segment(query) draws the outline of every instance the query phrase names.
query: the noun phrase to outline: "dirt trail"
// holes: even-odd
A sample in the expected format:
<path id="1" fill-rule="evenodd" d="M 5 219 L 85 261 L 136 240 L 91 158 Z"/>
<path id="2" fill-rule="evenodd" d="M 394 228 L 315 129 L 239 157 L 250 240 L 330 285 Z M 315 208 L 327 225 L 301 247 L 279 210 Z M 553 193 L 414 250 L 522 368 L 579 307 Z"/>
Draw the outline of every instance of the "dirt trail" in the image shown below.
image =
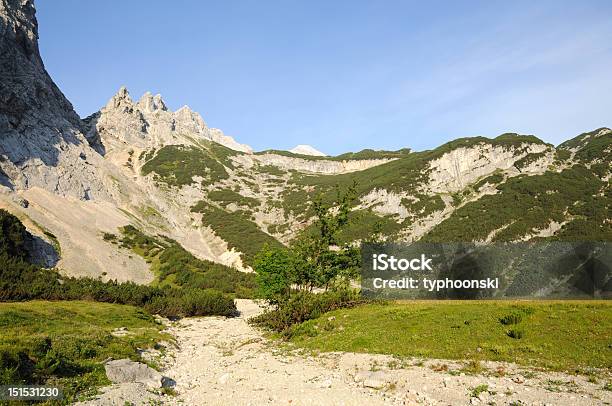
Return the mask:
<path id="1" fill-rule="evenodd" d="M 238 300 L 237 305 L 241 315 L 235 318 L 211 317 L 182 319 L 168 329 L 177 338 L 177 346 L 162 359 L 163 373 L 176 381 L 176 396 L 161 396 L 153 394 L 140 384 L 114 385 L 105 389 L 99 398 L 83 405 L 158 405 L 162 404 L 195 406 L 206 405 L 455 405 L 591 405 L 612 404 L 612 392 L 603 390 L 603 384 L 611 379 L 610 375 L 598 377 L 598 382 L 588 382 L 586 377 L 524 370 L 514 365 L 490 362 L 483 365 L 489 371 L 498 371 L 498 376 L 470 375 L 459 371 L 465 364 L 460 362 L 433 360 L 399 360 L 390 356 L 348 353 L 324 353 L 315 357 L 284 349 L 265 339 L 259 331 L 248 324 L 247 319 L 263 311 L 251 300 Z"/>
<path id="2" fill-rule="evenodd" d="M 191 405 L 283 405 L 358 405 L 395 404 L 400 405 L 423 404 L 513 404 L 590 405 L 612 403 L 611 392 L 602 390 L 603 383 L 588 383 L 585 378 L 551 373 L 526 374 L 515 367 L 505 365 L 506 375 L 502 377 L 459 375 L 454 376 L 445 371 L 436 372 L 431 367 L 441 361 L 404 364 L 389 356 L 343 353 L 330 353 L 315 357 L 288 354 L 264 339 L 259 331 L 248 324 L 247 319 L 260 312 L 260 306 L 249 300 L 240 300 L 236 303 L 241 313 L 240 317 L 229 319 L 217 317 L 185 319 L 170 329 L 177 337 L 179 349 L 173 355 L 171 367 L 164 373 L 177 381 L 178 398 L 173 403 Z M 477 397 L 473 397 L 473 388 L 486 384 L 489 391 L 484 391 Z M 450 370 L 461 368 L 463 364 L 444 362 Z M 498 367 L 502 364 L 489 364 L 488 367 Z"/>

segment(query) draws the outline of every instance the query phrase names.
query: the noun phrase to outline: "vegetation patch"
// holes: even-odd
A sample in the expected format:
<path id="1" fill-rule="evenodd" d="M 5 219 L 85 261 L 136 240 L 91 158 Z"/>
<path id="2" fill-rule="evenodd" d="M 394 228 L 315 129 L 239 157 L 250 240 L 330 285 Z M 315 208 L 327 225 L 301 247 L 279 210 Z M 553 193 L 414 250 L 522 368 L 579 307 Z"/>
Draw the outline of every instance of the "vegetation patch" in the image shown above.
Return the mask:
<path id="1" fill-rule="evenodd" d="M 156 276 L 156 285 L 161 287 L 168 286 L 184 288 L 207 289 L 213 289 L 242 298 L 249 298 L 253 296 L 256 285 L 254 274 L 241 272 L 227 266 L 197 258 L 175 241 L 169 238 L 148 236 L 129 224 L 122 228 L 123 237 L 120 243 L 126 248 L 131 249 L 151 264 L 151 269 Z"/>
<path id="2" fill-rule="evenodd" d="M 407 199 L 402 199 L 401 204 L 412 212 L 414 216 L 422 217 L 426 217 L 434 213 L 434 212 L 443 210 L 446 207 L 442 198 L 438 195 L 429 196 L 422 194 L 416 194 L 415 198 L 419 199 L 415 201 Z"/>
<path id="3" fill-rule="evenodd" d="M 154 157 L 148 160 L 142 167 L 142 174 L 147 175 L 155 172 L 154 179 L 172 186 L 181 186 L 193 183 L 193 176 L 201 176 L 207 182 L 213 183 L 229 177 L 225 167 L 216 156 L 206 149 L 191 146 L 173 145 L 167 145 L 158 150 Z"/>
<path id="4" fill-rule="evenodd" d="M 108 358 L 118 359 L 127 358 L 138 360 L 138 350 L 156 347 L 157 342 L 171 338 L 160 332 L 163 327 L 146 312 L 136 307 L 113 304 L 76 301 L 70 302 L 55 302 L 34 301 L 22 303 L 0 303 L 0 384 L 24 384 L 55 385 L 63 388 L 65 399 L 60 403 L 67 404 L 95 394 L 97 387 L 111 384 L 106 377 L 102 361 Z M 125 328 L 132 334 L 122 337 L 115 337 L 110 333 L 117 328 Z"/>
<path id="5" fill-rule="evenodd" d="M 251 265 L 257 252 L 266 244 L 270 246 L 280 247 L 283 245 L 273 237 L 263 231 L 250 219 L 248 215 L 240 212 L 235 212 L 231 213 L 210 204 L 204 201 L 199 201 L 191 210 L 194 212 L 202 213 L 202 220 L 203 224 L 211 227 L 220 238 L 227 242 L 229 247 L 233 248 L 242 253 L 242 259 L 244 264 Z"/>
<path id="6" fill-rule="evenodd" d="M 221 190 L 214 190 L 208 193 L 208 198 L 224 206 L 226 206 L 231 203 L 234 203 L 239 206 L 246 206 L 250 208 L 254 208 L 259 207 L 261 203 L 256 199 L 251 197 L 247 197 L 240 194 L 232 190 L 225 189 Z"/>
<path id="7" fill-rule="evenodd" d="M 258 171 L 271 175 L 280 177 L 286 174 L 287 172 L 274 165 L 261 165 L 257 167 Z"/>
<path id="8" fill-rule="evenodd" d="M 370 304 L 330 312 L 317 319 L 307 321 L 293 328 L 292 342 L 306 348 L 321 351 L 343 351 L 391 354 L 403 357 L 422 357 L 444 359 L 486 360 L 514 362 L 522 365 L 574 372 L 592 368 L 610 369 L 609 333 L 612 329 L 612 304 L 607 301 L 535 301 L 531 302 L 489 301 L 415 301 L 391 304 Z M 505 315 L 514 314 L 525 304 L 531 309 L 528 318 L 523 317 L 520 328 L 529 332 L 518 339 L 507 334 L 508 328 L 499 322 Z M 337 327 L 332 330 L 323 329 L 323 325 L 329 318 L 334 318 Z M 314 335 L 305 332 L 316 331 Z"/>
<path id="9" fill-rule="evenodd" d="M 474 190 L 478 190 L 486 184 L 496 185 L 500 183 L 504 180 L 504 178 L 503 174 L 499 173 L 495 173 L 493 174 L 488 176 L 482 179 L 473 185 Z"/>
<path id="10" fill-rule="evenodd" d="M 337 234 L 337 239 L 340 244 L 348 244 L 357 241 L 366 241 L 372 238 L 373 233 L 393 237 L 402 229 L 402 224 L 398 222 L 390 216 L 381 216 L 375 213 L 370 209 L 364 209 L 362 210 L 352 210 L 348 215 L 348 222 Z M 317 232 L 317 226 L 314 224 L 304 230 L 305 234 Z"/>
<path id="11" fill-rule="evenodd" d="M 546 152 L 542 152 L 538 153 L 530 153 L 515 162 L 514 165 L 519 171 L 527 167 L 533 163 L 538 161 L 546 156 Z"/>
<path id="12" fill-rule="evenodd" d="M 612 224 L 606 222 L 612 202 L 612 192 L 593 171 L 582 165 L 576 165 L 561 172 L 547 172 L 541 175 L 513 177 L 496 187 L 500 193 L 484 196 L 476 201 L 470 202 L 455 211 L 450 217 L 439 224 L 424 237 L 423 241 L 439 242 L 458 241 L 484 241 L 492 231 L 500 230 L 494 237 L 493 241 L 512 241 L 541 229 L 547 228 L 552 221 L 562 223 L 568 219 L 572 219 L 554 237 L 560 240 L 576 240 L 607 241 L 612 240 Z"/>
<path id="13" fill-rule="evenodd" d="M 408 148 L 404 148 L 396 151 L 365 149 L 357 152 L 350 152 L 346 153 L 333 157 L 334 160 L 364 160 L 387 159 L 395 159 L 403 157 L 411 153 L 411 150 Z"/>
<path id="14" fill-rule="evenodd" d="M 341 308 L 353 307 L 364 302 L 356 291 L 345 289 L 335 291 L 329 291 L 324 293 L 318 294 L 302 291 L 291 295 L 286 302 L 279 306 L 277 310 L 266 312 L 249 320 L 253 324 L 281 333 L 283 337 L 290 338 L 296 335 L 300 335 L 304 333 L 307 326 L 301 325 L 302 322 L 320 317 L 324 313 Z M 314 334 L 311 330 L 307 335 Z"/>

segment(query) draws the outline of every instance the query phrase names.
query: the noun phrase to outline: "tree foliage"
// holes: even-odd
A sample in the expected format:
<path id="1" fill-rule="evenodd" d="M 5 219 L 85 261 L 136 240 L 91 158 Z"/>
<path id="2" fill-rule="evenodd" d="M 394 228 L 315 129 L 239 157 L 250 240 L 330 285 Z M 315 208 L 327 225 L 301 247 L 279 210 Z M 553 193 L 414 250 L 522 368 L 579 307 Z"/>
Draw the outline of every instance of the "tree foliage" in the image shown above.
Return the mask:
<path id="1" fill-rule="evenodd" d="M 320 195 L 313 202 L 315 218 L 313 227 L 296 239 L 289 248 L 265 246 L 257 255 L 254 264 L 254 269 L 257 274 L 259 295 L 272 303 L 277 304 L 287 301 L 292 294 L 292 290 L 311 292 L 316 289 L 324 289 L 325 291 L 348 285 L 349 280 L 355 277 L 360 263 L 359 249 L 349 243 L 340 243 L 338 238 L 341 231 L 349 222 L 352 203 L 355 198 L 355 188 L 353 184 L 344 194 L 338 188 L 335 202 L 326 204 Z"/>

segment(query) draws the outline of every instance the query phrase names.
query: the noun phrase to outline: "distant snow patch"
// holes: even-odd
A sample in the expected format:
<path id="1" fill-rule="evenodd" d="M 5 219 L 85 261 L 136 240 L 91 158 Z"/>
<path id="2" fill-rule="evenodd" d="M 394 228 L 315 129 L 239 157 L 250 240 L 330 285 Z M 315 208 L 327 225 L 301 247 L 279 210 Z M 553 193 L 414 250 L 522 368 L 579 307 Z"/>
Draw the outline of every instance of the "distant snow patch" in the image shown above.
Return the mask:
<path id="1" fill-rule="evenodd" d="M 297 145 L 297 146 L 290 150 L 289 152 L 296 154 L 315 156 L 326 156 L 328 155 L 324 153 L 319 151 L 313 147 L 309 145 Z"/>

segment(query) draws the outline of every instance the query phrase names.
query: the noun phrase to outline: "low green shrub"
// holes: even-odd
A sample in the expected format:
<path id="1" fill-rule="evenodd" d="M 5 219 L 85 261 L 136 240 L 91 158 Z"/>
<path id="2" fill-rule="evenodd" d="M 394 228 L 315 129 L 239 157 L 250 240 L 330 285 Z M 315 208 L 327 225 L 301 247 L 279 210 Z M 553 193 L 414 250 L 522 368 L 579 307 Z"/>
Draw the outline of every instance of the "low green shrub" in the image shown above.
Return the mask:
<path id="1" fill-rule="evenodd" d="M 32 362 L 25 351 L 13 349 L 0 349 L 0 384 L 18 384 L 27 382 L 31 382 L 34 371 L 34 366 Z"/>
<path id="2" fill-rule="evenodd" d="M 169 314 L 173 316 L 206 316 L 211 315 L 232 316 L 236 315 L 237 311 L 233 299 L 215 290 L 187 289 L 179 290 L 171 289 L 172 294 L 161 296 L 156 296 L 150 301 L 143 306 L 148 311 L 155 314 Z"/>
<path id="3" fill-rule="evenodd" d="M 203 224 L 211 227 L 217 235 L 228 243 L 228 247 L 233 248 L 241 252 L 241 258 L 246 265 L 252 265 L 255 256 L 260 249 L 266 244 L 271 247 L 282 247 L 283 245 L 273 237 L 262 231 L 256 223 L 250 219 L 250 214 L 242 211 L 230 212 L 212 205 L 204 201 L 200 201 L 191 208 L 191 212 L 203 213 L 202 220 Z"/>
<path id="4" fill-rule="evenodd" d="M 52 270 L 42 269 L 27 263 L 20 259 L 11 258 L 4 254 L 0 254 L 0 262 L 6 265 L 0 269 L 0 301 L 19 301 L 39 299 L 52 300 L 87 300 L 138 306 L 167 317 L 198 316 L 217 314 L 228 316 L 235 313 L 236 308 L 232 298 L 214 290 L 192 289 L 185 289 L 169 287 L 155 287 L 140 285 L 130 282 L 119 283 L 115 281 L 104 282 L 97 279 L 64 277 Z"/>
<path id="5" fill-rule="evenodd" d="M 485 392 L 489 392 L 489 388 L 487 384 L 482 384 L 475 387 L 470 388 L 470 397 L 474 398 L 478 398 L 481 394 Z"/>
<path id="6" fill-rule="evenodd" d="M 504 316 L 499 319 L 500 323 L 503 325 L 508 325 L 517 324 L 521 322 L 522 320 L 522 315 L 519 313 L 512 313 Z"/>
<path id="7" fill-rule="evenodd" d="M 514 339 L 519 339 L 523 338 L 524 334 L 524 330 L 522 329 L 514 328 L 516 329 L 511 329 L 506 332 L 507 336 Z"/>
<path id="8" fill-rule="evenodd" d="M 304 291 L 295 292 L 285 301 L 279 304 L 274 310 L 268 311 L 250 320 L 250 322 L 259 326 L 281 333 L 289 339 L 293 334 L 293 326 L 297 326 L 301 323 L 308 320 L 317 318 L 324 313 L 337 309 L 351 307 L 364 302 L 357 291 L 346 289 L 342 289 L 337 291 L 329 291 L 322 293 L 315 293 Z"/>

